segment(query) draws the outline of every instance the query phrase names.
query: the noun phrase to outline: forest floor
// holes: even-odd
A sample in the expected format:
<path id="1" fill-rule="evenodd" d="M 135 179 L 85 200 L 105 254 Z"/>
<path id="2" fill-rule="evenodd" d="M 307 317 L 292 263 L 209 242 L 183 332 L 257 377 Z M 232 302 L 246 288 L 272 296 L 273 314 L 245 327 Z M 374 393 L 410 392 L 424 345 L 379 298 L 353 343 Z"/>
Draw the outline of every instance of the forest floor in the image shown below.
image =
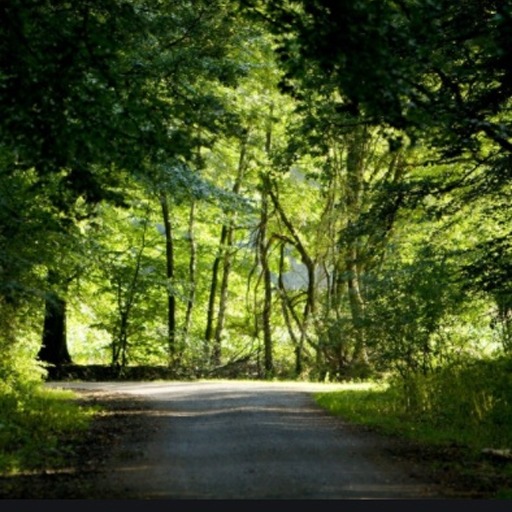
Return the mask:
<path id="1" fill-rule="evenodd" d="M 80 405 L 100 405 L 103 411 L 97 415 L 88 431 L 82 435 L 62 440 L 62 447 L 69 454 L 61 467 L 53 467 L 29 474 L 0 478 L 0 499 L 123 499 L 101 486 L 102 477 L 108 469 L 110 459 L 131 443 L 139 443 L 152 434 L 154 429 L 150 415 L 143 414 L 151 407 L 144 399 L 133 396 L 96 390 L 92 391 L 78 390 Z M 512 475 L 505 470 L 504 462 L 473 455 L 462 447 L 454 446 L 441 448 L 422 445 L 396 438 L 391 444 L 392 455 L 417 464 L 425 472 L 427 477 L 445 489 L 448 496 L 452 493 L 458 498 L 462 496 L 468 499 L 492 499 L 498 497 L 501 489 L 512 488 Z M 354 425 L 350 428 L 365 430 L 364 427 Z"/>

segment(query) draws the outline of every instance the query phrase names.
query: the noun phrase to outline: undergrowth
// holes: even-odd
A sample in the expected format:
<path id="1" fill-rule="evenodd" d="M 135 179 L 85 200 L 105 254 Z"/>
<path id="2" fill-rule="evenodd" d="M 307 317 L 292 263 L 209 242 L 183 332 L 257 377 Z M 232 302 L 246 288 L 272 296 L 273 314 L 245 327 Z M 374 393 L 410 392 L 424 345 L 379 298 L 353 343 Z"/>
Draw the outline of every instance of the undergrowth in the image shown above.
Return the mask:
<path id="1" fill-rule="evenodd" d="M 65 446 L 61 446 L 60 441 L 65 435 L 67 439 L 73 436 L 79 436 L 82 431 L 87 428 L 94 412 L 93 408 L 81 408 L 73 400 L 74 394 L 70 391 L 37 388 L 33 390 L 31 394 L 20 399 L 11 395 L 0 396 L 0 474 L 14 474 L 37 470 L 42 468 L 46 469 L 64 465 L 67 454 Z"/>
<path id="2" fill-rule="evenodd" d="M 363 385 L 348 385 L 339 391 L 317 393 L 316 398 L 318 404 L 333 414 L 341 416 L 352 422 L 369 426 L 388 434 L 395 434 L 407 439 L 430 445 L 451 447 L 458 446 L 473 454 L 475 461 L 488 448 L 503 450 L 512 450 L 512 362 L 508 357 L 491 360 L 464 360 L 426 374 L 409 374 L 378 382 L 370 382 Z M 501 464 L 502 470 L 512 472 L 512 464 L 505 459 Z M 498 494 L 509 498 L 512 494 L 509 489 L 502 489 Z"/>

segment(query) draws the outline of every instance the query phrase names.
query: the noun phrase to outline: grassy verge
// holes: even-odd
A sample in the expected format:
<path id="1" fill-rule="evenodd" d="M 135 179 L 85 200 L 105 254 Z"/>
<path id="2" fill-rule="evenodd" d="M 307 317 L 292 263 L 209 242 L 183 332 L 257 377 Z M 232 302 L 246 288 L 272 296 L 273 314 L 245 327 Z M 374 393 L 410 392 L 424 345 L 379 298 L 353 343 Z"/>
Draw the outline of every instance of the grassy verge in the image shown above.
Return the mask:
<path id="1" fill-rule="evenodd" d="M 450 453 L 450 457 L 442 463 L 464 473 L 471 482 L 486 481 L 490 489 L 494 484 L 494 497 L 512 499 L 512 461 L 507 459 L 491 460 L 483 451 L 489 448 L 503 450 L 512 449 L 512 363 L 507 360 L 496 361 L 473 361 L 448 368 L 441 369 L 427 376 L 414 375 L 388 382 L 374 382 L 346 385 L 339 391 L 316 394 L 317 403 L 334 415 L 338 415 L 354 423 L 365 425 L 384 433 L 398 436 L 426 447 L 436 447 L 439 453 Z M 463 463 L 456 457 L 464 457 Z"/>
<path id="2" fill-rule="evenodd" d="M 469 432 L 460 430 L 448 421 L 441 427 L 435 421 L 428 421 L 428 416 L 408 413 L 402 408 L 402 401 L 397 396 L 396 392 L 384 383 L 369 382 L 357 384 L 346 384 L 341 391 L 319 393 L 315 396 L 317 403 L 332 414 L 341 416 L 350 421 L 359 424 L 369 426 L 383 433 L 397 435 L 411 440 L 434 444 L 475 444 L 471 437 Z"/>
<path id="3" fill-rule="evenodd" d="M 16 393 L 7 393 L 0 397 L 0 475 L 11 475 L 63 466 L 69 454 L 71 443 L 62 443 L 64 437 L 68 441 L 81 434 L 89 425 L 96 410 L 91 407 L 87 408 L 81 407 L 74 401 L 75 395 L 70 391 L 45 389 L 41 386 L 36 386 L 21 396 Z"/>

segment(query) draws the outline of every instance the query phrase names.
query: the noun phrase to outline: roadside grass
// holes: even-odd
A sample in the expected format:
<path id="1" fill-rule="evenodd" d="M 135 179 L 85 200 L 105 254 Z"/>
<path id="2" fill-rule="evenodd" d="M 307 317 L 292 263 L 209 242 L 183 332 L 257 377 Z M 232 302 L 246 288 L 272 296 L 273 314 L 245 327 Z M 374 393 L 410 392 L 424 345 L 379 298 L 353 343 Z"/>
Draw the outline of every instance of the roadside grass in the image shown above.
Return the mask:
<path id="1" fill-rule="evenodd" d="M 411 440 L 435 444 L 472 444 L 471 432 L 460 430 L 447 420 L 441 428 L 435 421 L 429 421 L 428 416 L 415 414 L 404 410 L 395 390 L 390 388 L 388 384 L 381 382 L 369 382 L 356 386 L 348 384 L 338 391 L 316 393 L 315 398 L 318 404 L 332 414 L 340 416 L 351 422 L 368 426 L 387 434 L 398 435 Z"/>
<path id="2" fill-rule="evenodd" d="M 72 391 L 46 389 L 41 386 L 31 387 L 29 394 L 9 393 L 0 396 L 0 475 L 6 476 L 50 469 L 64 466 L 72 443 L 62 443 L 62 439 L 70 440 L 79 437 L 88 427 L 92 418 L 96 411 L 94 407 L 81 407 L 73 400 L 76 396 Z"/>
<path id="3" fill-rule="evenodd" d="M 503 487 L 496 490 L 496 497 L 503 499 L 512 499 L 512 459 L 506 458 L 490 461 L 483 451 L 489 449 L 509 452 L 512 448 L 512 363 L 508 358 L 489 361 L 468 361 L 435 371 L 428 375 L 410 375 L 385 381 L 346 384 L 338 391 L 321 392 L 314 395 L 317 403 L 332 414 L 340 416 L 353 423 L 365 425 L 383 433 L 397 436 L 427 446 L 450 450 L 458 449 L 471 463 L 462 469 L 469 472 L 473 466 L 486 477 L 485 471 L 499 472 Z M 453 464 L 461 464 L 454 459 Z"/>

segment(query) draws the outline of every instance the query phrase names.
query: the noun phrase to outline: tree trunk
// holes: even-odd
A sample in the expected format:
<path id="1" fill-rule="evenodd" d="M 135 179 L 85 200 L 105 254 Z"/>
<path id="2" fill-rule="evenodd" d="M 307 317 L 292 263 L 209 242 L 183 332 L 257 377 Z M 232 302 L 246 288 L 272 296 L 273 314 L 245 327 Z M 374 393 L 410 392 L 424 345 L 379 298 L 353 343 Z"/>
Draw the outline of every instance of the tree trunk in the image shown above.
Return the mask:
<path id="1" fill-rule="evenodd" d="M 136 303 L 139 292 L 138 286 L 141 268 L 142 257 L 146 246 L 146 234 L 148 223 L 146 219 L 142 236 L 140 247 L 135 258 L 135 265 L 133 272 L 129 280 L 126 276 L 119 276 L 117 280 L 117 300 L 119 316 L 119 326 L 112 345 L 112 366 L 124 368 L 128 364 L 129 330 L 132 310 Z"/>
<path id="2" fill-rule="evenodd" d="M 364 327 L 365 309 L 364 300 L 361 292 L 359 280 L 359 274 L 356 262 L 356 251 L 354 250 L 347 256 L 347 283 L 348 295 L 352 319 L 352 323 L 355 331 L 355 342 L 353 354 L 353 363 L 366 365 L 368 361 L 366 350 L 366 344 L 364 332 Z"/>
<path id="3" fill-rule="evenodd" d="M 47 279 L 50 289 L 46 295 L 45 302 L 45 309 L 42 339 L 42 344 L 37 357 L 42 361 L 56 366 L 57 368 L 63 365 L 72 363 L 67 344 L 66 319 L 66 301 L 59 296 L 59 294 L 51 289 L 60 281 L 56 272 L 49 270 Z"/>
<path id="4" fill-rule="evenodd" d="M 217 315 L 217 323 L 215 331 L 215 352 L 220 362 L 222 347 L 222 336 L 227 308 L 229 284 L 229 279 L 233 255 L 232 253 L 234 229 L 237 213 L 234 212 L 228 222 L 225 234 L 225 240 L 222 249 L 222 278 L 220 290 L 218 314 Z M 248 137 L 249 131 L 246 131 L 241 143 L 239 159 L 236 178 L 232 190 L 233 194 L 239 194 L 244 176 L 246 165 L 246 157 Z"/>
<path id="5" fill-rule="evenodd" d="M 265 378 L 272 378 L 274 373 L 273 356 L 273 345 L 271 323 L 272 300 L 271 277 L 269 266 L 269 248 L 270 244 L 267 238 L 268 210 L 268 177 L 264 177 L 262 188 L 259 239 L 259 247 L 260 263 L 262 271 L 264 290 L 264 296 L 262 314 L 262 323 L 264 343 L 264 372 Z"/>
<path id="6" fill-rule="evenodd" d="M 236 212 L 222 227 L 218 253 L 214 261 L 212 272 L 212 278 L 208 306 L 207 321 L 205 333 L 205 340 L 208 345 L 213 337 L 214 341 L 211 359 L 212 364 L 219 365 L 221 361 L 222 341 L 222 335 L 227 305 L 227 297 L 232 254 L 231 250 L 233 243 L 233 237 L 234 221 L 236 217 Z M 244 135 L 241 144 L 237 175 L 232 190 L 233 194 L 239 194 L 245 171 L 246 163 L 246 154 L 249 131 L 247 130 Z M 221 263 L 222 265 L 222 278 L 220 291 L 219 306 L 217 314 L 217 321 L 214 331 L 215 315 L 215 303 Z"/>
<path id="7" fill-rule="evenodd" d="M 224 246 L 227 235 L 228 229 L 226 225 L 222 225 L 221 232 L 219 250 L 214 260 L 212 270 L 212 274 L 208 304 L 207 315 L 207 319 L 205 333 L 205 339 L 207 354 L 211 347 L 212 348 L 211 359 L 212 364 L 216 365 L 220 363 L 220 351 L 217 346 L 210 347 L 210 343 L 213 337 L 215 305 L 219 275 L 219 268 L 221 263 L 222 249 Z"/>
<path id="8" fill-rule="evenodd" d="M 189 288 L 185 318 L 184 331 L 184 338 L 188 340 L 192 318 L 192 314 L 195 302 L 196 284 L 197 249 L 194 234 L 195 212 L 195 202 L 192 201 L 190 209 L 188 229 L 188 238 L 190 254 L 189 265 Z"/>
<path id="9" fill-rule="evenodd" d="M 117 342 L 113 344 L 112 351 L 112 366 L 116 368 L 125 368 L 128 361 L 128 344 L 129 332 L 128 334 L 130 311 L 131 307 L 130 304 L 126 304 L 126 309 L 120 310 L 119 329 L 116 338 Z"/>
<path id="10" fill-rule="evenodd" d="M 177 355 L 176 348 L 175 332 L 176 318 L 176 311 L 175 296 L 173 288 L 174 268 L 174 250 L 172 224 L 170 218 L 169 207 L 167 197 L 165 193 L 161 193 L 160 200 L 164 225 L 166 245 L 166 267 L 167 289 L 167 316 L 168 338 L 168 343 L 169 365 L 172 366 L 180 362 L 176 360 Z"/>
<path id="11" fill-rule="evenodd" d="M 269 175 L 262 173 L 261 180 L 261 205 L 259 239 L 259 249 L 264 287 L 264 298 L 262 316 L 262 323 L 264 339 L 264 372 L 265 378 L 272 378 L 274 374 L 273 349 L 273 344 L 271 323 L 272 303 L 272 293 L 271 274 L 269 266 L 269 257 L 270 241 L 268 238 L 267 231 L 269 215 L 269 193 L 271 189 L 271 183 Z M 270 160 L 272 141 L 273 105 L 271 105 L 268 119 L 265 146 L 265 153 Z"/>
<path id="12" fill-rule="evenodd" d="M 227 230 L 227 236 L 224 250 L 222 272 L 222 277 L 219 298 L 219 305 L 217 317 L 217 323 L 215 331 L 214 344 L 214 352 L 216 359 L 216 364 L 220 364 L 222 349 L 222 334 L 226 314 L 229 280 L 229 276 L 231 268 L 231 262 L 232 256 L 230 252 L 233 242 L 233 228 L 230 226 Z"/>
<path id="13" fill-rule="evenodd" d="M 364 320 L 365 306 L 360 284 L 361 267 L 358 236 L 352 235 L 349 230 L 349 236 L 347 240 L 346 256 L 345 260 L 347 273 L 347 285 L 348 295 L 355 335 L 355 342 L 353 354 L 354 363 L 366 365 L 367 361 L 366 343 L 364 329 Z M 348 219 L 347 226 L 350 227 L 358 219 L 362 212 L 362 195 L 363 191 L 366 148 L 368 137 L 366 126 L 355 130 L 348 140 L 348 144 L 346 161 L 347 175 L 346 200 Z"/>
<path id="14" fill-rule="evenodd" d="M 284 261 L 285 244 L 282 243 L 280 249 L 278 285 L 280 292 L 283 315 L 288 332 L 294 346 L 295 358 L 295 373 L 298 377 L 302 372 L 302 356 L 303 336 L 297 337 L 294 330 L 290 316 L 289 314 L 294 315 L 293 305 L 292 305 L 283 281 Z M 299 331 L 303 332 L 302 327 Z"/>

